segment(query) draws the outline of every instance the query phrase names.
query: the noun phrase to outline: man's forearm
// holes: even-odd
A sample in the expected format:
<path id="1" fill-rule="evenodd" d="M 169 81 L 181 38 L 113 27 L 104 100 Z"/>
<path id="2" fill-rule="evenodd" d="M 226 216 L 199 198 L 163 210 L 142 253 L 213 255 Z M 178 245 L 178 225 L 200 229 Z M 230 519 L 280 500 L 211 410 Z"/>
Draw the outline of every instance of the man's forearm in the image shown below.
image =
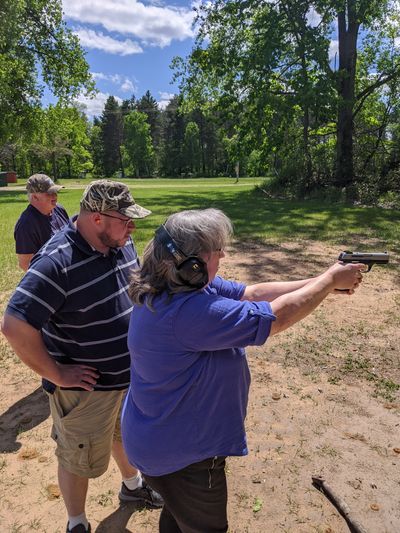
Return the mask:
<path id="1" fill-rule="evenodd" d="M 99 375 L 95 367 L 78 364 L 58 365 L 50 356 L 42 339 L 41 333 L 24 321 L 6 313 L 3 319 L 1 326 L 1 330 L 20 359 L 34 371 L 42 377 L 57 385 L 69 388 L 73 388 L 77 387 L 88 391 L 92 391 L 97 382 Z"/>
<path id="2" fill-rule="evenodd" d="M 42 339 L 41 333 L 27 323 L 7 313 L 2 320 L 1 330 L 20 359 L 35 372 L 41 376 L 53 382 L 58 383 L 60 376 L 60 371 L 58 366 L 50 356 Z"/>

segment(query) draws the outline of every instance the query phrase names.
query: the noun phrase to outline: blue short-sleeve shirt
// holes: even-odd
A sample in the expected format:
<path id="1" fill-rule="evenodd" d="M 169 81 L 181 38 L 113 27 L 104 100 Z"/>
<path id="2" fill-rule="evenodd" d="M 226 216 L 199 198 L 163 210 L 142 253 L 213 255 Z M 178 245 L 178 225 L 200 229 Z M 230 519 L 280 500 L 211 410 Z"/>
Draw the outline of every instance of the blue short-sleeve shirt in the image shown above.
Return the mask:
<path id="1" fill-rule="evenodd" d="M 175 295 L 171 298 L 164 294 L 153 301 L 154 312 L 143 306 L 135 306 L 132 312 L 128 337 L 128 345 L 131 356 L 131 386 L 126 400 L 122 421 L 124 445 L 130 461 L 146 474 L 156 476 L 167 474 L 181 469 L 188 465 L 212 456 L 245 455 L 247 450 L 244 422 L 246 414 L 250 376 L 244 348 L 249 345 L 260 345 L 266 342 L 274 316 L 268 302 L 254 303 L 240 300 L 245 290 L 245 285 L 217 278 L 208 287 L 200 291 Z"/>

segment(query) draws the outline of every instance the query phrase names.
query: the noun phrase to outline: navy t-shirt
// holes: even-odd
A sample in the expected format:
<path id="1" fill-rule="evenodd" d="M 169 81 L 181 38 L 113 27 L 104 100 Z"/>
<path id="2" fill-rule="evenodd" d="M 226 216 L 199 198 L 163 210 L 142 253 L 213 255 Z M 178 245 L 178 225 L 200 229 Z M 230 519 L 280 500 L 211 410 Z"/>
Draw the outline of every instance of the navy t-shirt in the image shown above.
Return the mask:
<path id="1" fill-rule="evenodd" d="M 52 236 L 63 228 L 68 222 L 69 218 L 67 213 L 63 206 L 57 204 L 50 215 L 45 215 L 31 205 L 25 209 L 16 223 L 14 231 L 14 238 L 16 242 L 16 254 L 35 254 Z"/>

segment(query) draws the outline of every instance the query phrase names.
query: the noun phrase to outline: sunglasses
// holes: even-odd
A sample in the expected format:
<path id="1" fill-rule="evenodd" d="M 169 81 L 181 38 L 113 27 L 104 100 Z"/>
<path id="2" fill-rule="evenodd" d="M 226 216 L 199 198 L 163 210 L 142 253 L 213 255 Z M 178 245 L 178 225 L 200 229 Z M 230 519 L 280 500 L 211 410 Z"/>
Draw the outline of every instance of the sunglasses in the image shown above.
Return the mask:
<path id="1" fill-rule="evenodd" d="M 127 218 L 125 219 L 111 215 L 103 213 L 99 213 L 103 216 L 110 218 L 112 218 L 124 223 L 125 227 L 127 227 L 129 223 L 130 223 L 134 224 L 134 220 L 131 218 Z"/>

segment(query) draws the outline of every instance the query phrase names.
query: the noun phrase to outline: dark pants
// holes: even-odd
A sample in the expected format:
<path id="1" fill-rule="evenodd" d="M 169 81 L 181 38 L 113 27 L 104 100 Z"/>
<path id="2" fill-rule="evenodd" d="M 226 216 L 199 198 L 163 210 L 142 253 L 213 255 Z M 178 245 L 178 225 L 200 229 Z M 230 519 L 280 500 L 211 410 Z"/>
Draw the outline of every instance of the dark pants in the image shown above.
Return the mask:
<path id="1" fill-rule="evenodd" d="M 227 489 L 225 473 L 225 457 L 216 457 L 192 464 L 179 471 L 163 476 L 154 477 L 143 474 L 145 479 L 152 488 L 162 495 L 165 503 L 160 516 L 159 529 L 160 533 L 224 533 L 228 530 L 227 515 Z"/>

